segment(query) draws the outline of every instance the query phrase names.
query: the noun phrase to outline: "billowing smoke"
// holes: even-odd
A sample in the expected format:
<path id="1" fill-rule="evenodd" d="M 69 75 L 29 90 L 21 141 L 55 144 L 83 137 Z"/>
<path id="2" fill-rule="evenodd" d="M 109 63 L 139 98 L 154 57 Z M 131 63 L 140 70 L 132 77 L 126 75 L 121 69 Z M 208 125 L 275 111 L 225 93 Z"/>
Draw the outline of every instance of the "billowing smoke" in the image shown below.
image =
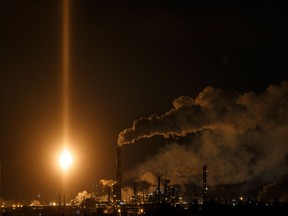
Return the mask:
<path id="1" fill-rule="evenodd" d="M 118 145 L 131 144 L 143 138 L 148 138 L 158 135 L 168 138 L 175 138 L 174 141 L 161 150 L 157 156 L 148 160 L 129 174 L 155 185 L 156 176 L 169 176 L 172 184 L 187 184 L 195 182 L 201 185 L 202 164 L 208 164 L 208 185 L 213 186 L 228 184 L 240 184 L 261 178 L 261 184 L 272 184 L 287 173 L 287 166 L 284 162 L 288 152 L 288 82 L 284 81 L 279 86 L 271 85 L 264 92 L 257 94 L 251 91 L 241 94 L 233 89 L 228 91 L 207 86 L 196 98 L 182 96 L 173 101 L 173 108 L 169 111 L 162 115 L 152 115 L 147 118 L 143 117 L 133 122 L 133 127 L 126 129 L 119 134 Z M 178 142 L 179 137 L 190 137 L 191 143 L 184 145 Z M 266 190 L 273 187 L 265 187 Z"/>
<path id="2" fill-rule="evenodd" d="M 111 187 L 115 184 L 115 180 L 109 179 L 101 179 L 100 182 L 101 185 Z"/>
<path id="3" fill-rule="evenodd" d="M 275 200 L 276 197 L 282 201 L 288 202 L 288 189 L 287 185 L 288 179 L 288 173 L 287 173 L 277 179 L 273 182 L 267 185 L 265 185 L 262 191 L 260 191 L 259 195 L 259 199 L 264 200 L 276 201 Z M 286 156 L 286 165 L 288 165 L 288 156 Z M 274 199 L 274 200 L 271 199 L 275 198 Z"/>

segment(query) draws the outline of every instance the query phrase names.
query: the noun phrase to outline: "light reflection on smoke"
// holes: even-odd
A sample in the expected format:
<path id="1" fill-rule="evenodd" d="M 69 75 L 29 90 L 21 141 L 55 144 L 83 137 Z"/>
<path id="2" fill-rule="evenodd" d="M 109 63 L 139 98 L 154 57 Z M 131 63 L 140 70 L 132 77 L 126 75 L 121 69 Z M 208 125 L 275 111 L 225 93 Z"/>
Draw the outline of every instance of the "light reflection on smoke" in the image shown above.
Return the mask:
<path id="1" fill-rule="evenodd" d="M 158 135 L 165 137 L 180 137 L 191 136 L 193 141 L 187 145 L 183 145 L 176 140 L 169 144 L 155 157 L 148 160 L 129 174 L 133 177 L 147 181 L 147 171 L 150 176 L 168 175 L 174 184 L 186 184 L 194 182 L 200 184 L 201 167 L 205 162 L 209 168 L 209 177 L 208 184 L 215 186 L 221 184 L 238 184 L 251 181 L 256 178 L 261 179 L 263 185 L 274 182 L 280 177 L 286 174 L 287 167 L 285 161 L 288 151 L 288 82 L 282 82 L 280 86 L 272 85 L 267 88 L 265 92 L 258 94 L 251 92 L 241 94 L 233 89 L 228 91 L 211 87 L 207 87 L 194 98 L 182 96 L 173 101 L 173 108 L 162 115 L 153 115 L 141 118 L 133 122 L 133 126 L 121 132 L 118 138 L 118 145 L 131 144 L 136 142 L 140 139 L 152 137 Z"/>

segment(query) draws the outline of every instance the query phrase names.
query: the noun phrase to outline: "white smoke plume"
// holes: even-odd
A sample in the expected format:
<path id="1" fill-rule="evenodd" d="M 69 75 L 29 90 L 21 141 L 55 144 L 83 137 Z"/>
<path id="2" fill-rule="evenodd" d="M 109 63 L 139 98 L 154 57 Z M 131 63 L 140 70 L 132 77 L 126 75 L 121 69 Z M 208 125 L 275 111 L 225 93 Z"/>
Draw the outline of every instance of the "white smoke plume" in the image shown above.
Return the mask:
<path id="1" fill-rule="evenodd" d="M 160 151 L 158 155 L 135 169 L 130 174 L 145 181 L 155 181 L 155 176 L 164 175 L 169 176 L 172 184 L 186 184 L 197 181 L 200 185 L 202 168 L 203 163 L 208 164 L 208 184 L 212 186 L 224 184 L 238 184 L 247 182 L 258 177 L 265 184 L 271 183 L 287 173 L 285 158 L 288 154 L 288 82 L 284 81 L 279 86 L 271 85 L 264 92 L 257 94 L 251 91 L 241 94 L 233 89 L 228 91 L 207 86 L 196 98 L 182 96 L 173 101 L 173 108 L 169 111 L 162 115 L 152 115 L 147 118 L 143 117 L 133 122 L 133 127 L 126 129 L 119 134 L 118 145 L 131 144 L 141 139 L 160 135 L 166 138 L 192 137 L 190 145 L 181 145 L 177 140 Z"/>
<path id="2" fill-rule="evenodd" d="M 101 185 L 111 187 L 115 184 L 115 180 L 111 179 L 101 179 L 100 182 Z"/>
<path id="3" fill-rule="evenodd" d="M 92 196 L 92 194 L 87 192 L 86 190 L 81 191 L 83 192 L 78 192 L 78 194 L 77 194 L 75 199 L 74 200 L 74 204 L 78 205 L 79 206 L 85 199 L 93 197 Z"/>

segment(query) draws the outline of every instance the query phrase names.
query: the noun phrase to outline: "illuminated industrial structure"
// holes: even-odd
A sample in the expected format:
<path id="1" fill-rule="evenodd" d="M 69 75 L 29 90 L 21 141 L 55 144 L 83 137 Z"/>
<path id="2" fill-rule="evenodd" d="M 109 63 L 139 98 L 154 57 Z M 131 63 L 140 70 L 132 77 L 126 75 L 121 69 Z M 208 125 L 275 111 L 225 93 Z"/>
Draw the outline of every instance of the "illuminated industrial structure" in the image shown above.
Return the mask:
<path id="1" fill-rule="evenodd" d="M 207 165 L 205 165 L 207 164 L 203 165 L 203 202 L 204 204 L 207 200 L 207 193 L 208 189 L 207 182 Z"/>
<path id="2" fill-rule="evenodd" d="M 250 200 L 245 200 L 242 196 L 238 199 L 233 199 L 231 203 L 221 203 L 220 200 L 208 198 L 207 193 L 208 189 L 207 180 L 207 164 L 203 165 L 203 202 L 198 202 L 198 195 L 196 191 L 196 186 L 194 183 L 194 193 L 193 200 L 189 201 L 182 200 L 176 187 L 169 185 L 170 181 L 169 179 L 158 176 L 156 184 L 153 193 L 139 193 L 135 182 L 133 186 L 133 195 L 128 199 L 121 199 L 121 179 L 121 160 L 120 158 L 121 152 L 120 148 L 117 148 L 117 167 L 116 178 L 120 181 L 112 180 L 100 180 L 101 187 L 99 187 L 102 196 L 88 197 L 78 204 L 72 203 L 62 204 L 60 194 L 59 197 L 59 205 L 36 205 L 26 206 L 20 205 L 9 207 L 2 206 L 2 216 L 11 216 L 18 215 L 31 216 L 35 215 L 58 216 L 66 215 L 71 216 L 89 215 L 92 216 L 136 216 L 178 215 L 185 216 L 196 215 L 200 216 L 209 215 L 238 215 L 238 213 L 245 215 L 253 212 L 259 215 L 273 216 L 280 212 L 287 216 L 288 210 L 288 206 L 280 203 L 270 204 L 257 203 Z M 113 200 L 111 199 L 113 193 Z"/>
<path id="3" fill-rule="evenodd" d="M 82 215 L 99 216 L 133 216 L 144 215 L 148 216 L 167 215 L 183 215 L 181 216 L 196 215 L 200 216 L 220 214 L 225 215 L 233 215 L 238 210 L 242 212 L 244 207 L 248 205 L 250 209 L 257 211 L 264 209 L 263 211 L 270 210 L 271 214 L 265 214 L 268 216 L 275 215 L 275 207 L 280 208 L 286 213 L 282 215 L 287 215 L 288 210 L 288 206 L 274 205 L 259 205 L 254 202 L 247 201 L 242 197 L 238 199 L 233 199 L 232 202 L 223 202 L 219 199 L 208 198 L 207 167 L 205 163 L 202 168 L 202 200 L 196 190 L 196 184 L 194 184 L 194 194 L 191 194 L 191 200 L 184 200 L 180 195 L 176 185 L 170 185 L 170 179 L 162 176 L 157 176 L 157 182 L 152 193 L 146 193 L 138 189 L 135 181 L 133 187 L 133 194 L 124 195 L 125 191 L 122 187 L 121 152 L 121 146 L 117 146 L 116 151 L 116 179 L 104 179 L 100 180 L 99 193 L 93 189 L 98 188 L 93 186 L 92 192 L 93 196 L 82 197 L 80 201 L 74 200 L 66 203 L 64 194 L 64 202 L 61 201 L 61 196 L 59 193 L 59 205 L 38 205 L 15 207 L 16 206 L 8 207 L 2 206 L 3 211 L 2 216 L 22 215 L 25 209 L 24 215 L 30 216 L 35 215 L 60 216 L 64 214 L 68 216 L 78 216 Z M 272 206 L 274 209 L 267 209 Z"/>
<path id="4" fill-rule="evenodd" d="M 118 145 L 116 149 L 117 150 L 116 153 L 116 184 L 114 186 L 115 193 L 114 196 L 116 201 L 121 201 L 122 199 L 122 176 L 121 159 L 121 146 Z"/>

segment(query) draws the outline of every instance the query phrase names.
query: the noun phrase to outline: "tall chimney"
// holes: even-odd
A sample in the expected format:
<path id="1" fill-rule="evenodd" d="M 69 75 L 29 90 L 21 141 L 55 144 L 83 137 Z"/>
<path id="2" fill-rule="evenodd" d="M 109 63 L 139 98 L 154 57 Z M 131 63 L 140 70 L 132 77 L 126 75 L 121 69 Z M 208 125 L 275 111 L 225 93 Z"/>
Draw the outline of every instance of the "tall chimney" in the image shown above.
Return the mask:
<path id="1" fill-rule="evenodd" d="M 196 189 L 196 184 L 194 184 L 194 196 L 193 200 L 196 205 L 198 202 L 198 195 Z"/>
<path id="2" fill-rule="evenodd" d="M 61 206 L 61 194 L 58 195 L 59 202 L 59 206 Z"/>
<path id="3" fill-rule="evenodd" d="M 208 189 L 207 184 L 207 166 L 206 163 L 203 167 L 203 202 L 204 204 L 207 200 L 207 193 Z"/>
<path id="4" fill-rule="evenodd" d="M 117 147 L 116 164 L 116 181 L 115 190 L 116 200 L 121 201 L 122 199 L 122 195 L 121 191 L 122 187 L 122 180 L 121 163 L 121 146 L 118 145 Z"/>
<path id="5" fill-rule="evenodd" d="M 107 189 L 107 200 L 108 204 L 110 204 L 111 196 L 111 188 L 108 184 Z"/>
<path id="6" fill-rule="evenodd" d="M 158 182 L 157 191 L 157 200 L 159 204 L 161 201 L 161 191 L 160 186 L 161 180 L 159 176 L 157 178 Z"/>

